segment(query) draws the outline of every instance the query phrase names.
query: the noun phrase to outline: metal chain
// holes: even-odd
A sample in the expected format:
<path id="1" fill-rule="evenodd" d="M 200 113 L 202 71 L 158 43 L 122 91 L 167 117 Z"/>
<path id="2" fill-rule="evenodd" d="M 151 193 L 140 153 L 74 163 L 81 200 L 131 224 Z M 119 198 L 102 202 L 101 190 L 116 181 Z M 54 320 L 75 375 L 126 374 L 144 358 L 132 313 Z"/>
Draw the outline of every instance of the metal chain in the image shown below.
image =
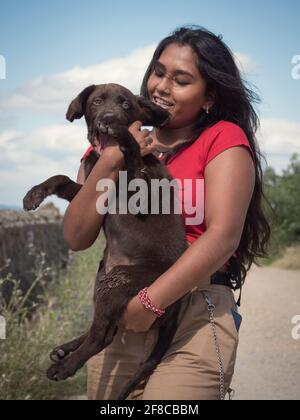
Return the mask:
<path id="1" fill-rule="evenodd" d="M 207 305 L 209 315 L 211 328 L 214 341 L 217 358 L 219 370 L 220 384 L 220 400 L 225 400 L 225 384 L 224 367 L 222 359 L 221 354 L 219 343 L 217 335 L 217 331 L 215 322 L 214 318 L 214 314 L 215 306 L 211 301 L 209 297 L 203 292 L 202 293 Z"/>

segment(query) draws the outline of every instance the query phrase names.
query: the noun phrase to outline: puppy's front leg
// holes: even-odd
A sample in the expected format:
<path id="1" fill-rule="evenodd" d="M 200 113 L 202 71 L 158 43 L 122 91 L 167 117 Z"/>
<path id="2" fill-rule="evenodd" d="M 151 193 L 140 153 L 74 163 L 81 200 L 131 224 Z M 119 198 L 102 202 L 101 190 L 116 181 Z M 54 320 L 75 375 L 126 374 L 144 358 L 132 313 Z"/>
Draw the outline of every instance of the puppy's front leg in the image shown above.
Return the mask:
<path id="1" fill-rule="evenodd" d="M 24 210 L 35 210 L 43 201 L 47 197 L 54 194 L 61 198 L 71 201 L 82 187 L 81 185 L 76 183 L 66 176 L 61 175 L 57 175 L 50 178 L 38 185 L 29 190 L 23 200 L 23 206 Z"/>
<path id="2" fill-rule="evenodd" d="M 120 148 L 124 155 L 125 164 L 128 174 L 128 178 L 131 179 L 137 177 L 140 175 L 139 171 L 145 166 L 142 159 L 139 145 L 131 134 L 126 126 L 111 125 L 110 130 L 114 139 L 118 143 Z"/>

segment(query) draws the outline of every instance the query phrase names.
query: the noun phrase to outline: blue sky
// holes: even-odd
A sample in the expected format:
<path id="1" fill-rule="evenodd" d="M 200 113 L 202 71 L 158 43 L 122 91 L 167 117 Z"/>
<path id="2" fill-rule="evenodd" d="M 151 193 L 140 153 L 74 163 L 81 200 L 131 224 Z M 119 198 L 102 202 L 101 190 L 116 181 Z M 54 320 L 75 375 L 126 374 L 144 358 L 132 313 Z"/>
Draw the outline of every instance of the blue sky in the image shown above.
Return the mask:
<path id="1" fill-rule="evenodd" d="M 123 58 L 130 62 L 130 55 L 133 51 L 155 45 L 177 27 L 186 24 L 199 24 L 222 36 L 233 52 L 241 54 L 245 59 L 248 80 L 256 85 L 262 98 L 259 110 L 266 139 L 265 150 L 270 164 L 280 171 L 288 160 L 288 155 L 299 150 L 300 120 L 300 81 L 292 78 L 292 57 L 300 54 L 300 2 L 296 0 L 237 1 L 233 0 L 188 0 L 184 1 L 170 0 L 149 2 L 113 0 L 109 1 L 79 0 L 26 1 L 2 0 L 0 8 L 0 54 L 6 59 L 6 79 L 0 81 L 0 175 L 3 180 L 10 179 L 8 159 L 12 160 L 11 165 L 15 170 L 14 188 L 0 186 L 0 203 L 18 204 L 23 191 L 37 178 L 34 183 L 40 182 L 47 173 L 46 166 L 51 177 L 53 170 L 65 170 L 74 178 L 79 155 L 86 145 L 82 139 L 82 145 L 69 145 L 73 152 L 72 159 L 65 161 L 60 158 L 66 154 L 52 143 L 52 150 L 46 143 L 50 132 L 65 124 L 63 106 L 67 107 L 73 86 L 80 86 L 78 80 L 87 74 L 96 74 L 97 65 L 109 62 L 113 59 Z M 39 143 L 37 153 L 44 154 L 43 169 L 40 173 L 37 166 L 33 172 L 30 152 L 23 153 L 23 162 L 13 156 L 28 144 L 34 154 L 36 135 L 46 133 L 43 143 L 44 150 Z M 66 95 L 57 100 L 58 92 L 64 89 L 63 81 L 57 89 L 57 75 L 67 83 L 69 71 L 78 68 L 82 73 L 74 71 L 71 76 L 77 80 L 66 89 Z M 47 91 L 39 89 L 42 82 L 52 89 L 49 101 L 55 103 L 51 109 L 47 106 Z M 101 81 L 111 81 L 111 71 L 101 76 Z M 82 125 L 72 127 L 66 126 L 66 130 L 80 130 L 84 133 Z M 30 97 L 32 89 L 36 89 L 34 98 Z M 26 171 L 27 176 L 22 175 L 22 171 Z"/>

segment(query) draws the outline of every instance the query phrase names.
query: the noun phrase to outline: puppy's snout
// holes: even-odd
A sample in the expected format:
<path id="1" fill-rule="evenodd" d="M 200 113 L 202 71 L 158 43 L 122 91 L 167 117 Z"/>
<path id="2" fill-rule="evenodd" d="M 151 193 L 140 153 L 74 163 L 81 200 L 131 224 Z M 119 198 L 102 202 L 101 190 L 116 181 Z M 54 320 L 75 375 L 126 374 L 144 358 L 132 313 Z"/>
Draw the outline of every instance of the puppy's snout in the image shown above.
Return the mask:
<path id="1" fill-rule="evenodd" d="M 102 122 L 105 124 L 110 124 L 114 122 L 115 118 L 115 117 L 114 113 L 107 113 L 103 115 Z"/>
<path id="2" fill-rule="evenodd" d="M 102 134 L 106 134 L 107 132 L 107 127 L 103 122 L 102 120 L 97 122 L 97 127 Z"/>
<path id="3" fill-rule="evenodd" d="M 109 127 L 112 123 L 116 121 L 116 116 L 112 113 L 106 113 L 100 117 L 97 123 L 97 127 L 101 133 L 105 134 L 109 132 L 110 131 Z"/>

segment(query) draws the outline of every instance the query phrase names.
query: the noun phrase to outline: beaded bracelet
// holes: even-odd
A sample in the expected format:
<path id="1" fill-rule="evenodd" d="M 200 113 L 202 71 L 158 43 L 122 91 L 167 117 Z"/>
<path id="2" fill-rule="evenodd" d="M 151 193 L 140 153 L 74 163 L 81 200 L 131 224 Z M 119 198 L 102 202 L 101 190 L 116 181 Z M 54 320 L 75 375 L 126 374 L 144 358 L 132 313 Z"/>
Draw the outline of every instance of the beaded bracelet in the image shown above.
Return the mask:
<path id="1" fill-rule="evenodd" d="M 141 302 L 146 308 L 150 310 L 158 317 L 164 315 L 165 311 L 156 307 L 155 306 L 151 301 L 147 293 L 148 289 L 147 287 L 143 289 L 138 293 L 139 298 Z"/>

